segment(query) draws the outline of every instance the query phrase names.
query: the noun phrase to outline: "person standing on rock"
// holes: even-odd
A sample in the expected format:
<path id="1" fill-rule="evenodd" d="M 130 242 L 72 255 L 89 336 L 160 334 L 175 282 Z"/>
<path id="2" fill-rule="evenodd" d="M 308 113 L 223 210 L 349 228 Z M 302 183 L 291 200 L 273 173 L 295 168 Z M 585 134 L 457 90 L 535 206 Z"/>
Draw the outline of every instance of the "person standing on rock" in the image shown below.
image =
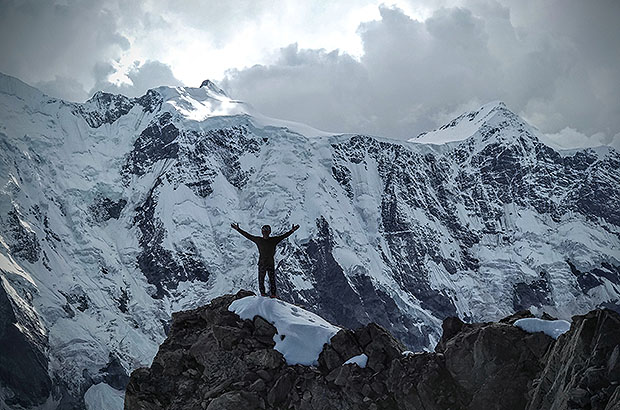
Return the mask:
<path id="1" fill-rule="evenodd" d="M 283 234 L 275 236 L 270 236 L 271 228 L 269 225 L 264 225 L 261 229 L 262 237 L 252 235 L 240 228 L 238 223 L 231 223 L 231 227 L 256 244 L 259 250 L 258 273 L 259 289 L 261 296 L 266 296 L 264 281 L 266 273 L 269 277 L 270 289 L 270 298 L 276 298 L 275 262 L 274 259 L 276 247 L 279 242 L 286 238 L 299 229 L 299 225 L 293 224 L 291 229 Z"/>

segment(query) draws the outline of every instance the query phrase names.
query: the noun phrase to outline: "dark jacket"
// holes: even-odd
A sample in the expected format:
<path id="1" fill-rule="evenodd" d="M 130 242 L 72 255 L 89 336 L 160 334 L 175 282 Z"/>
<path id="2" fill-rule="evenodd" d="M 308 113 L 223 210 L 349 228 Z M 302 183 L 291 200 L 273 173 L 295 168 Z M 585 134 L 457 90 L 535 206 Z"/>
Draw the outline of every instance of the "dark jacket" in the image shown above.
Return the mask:
<path id="1" fill-rule="evenodd" d="M 240 233 L 248 239 L 252 241 L 257 245 L 259 252 L 258 266 L 264 266 L 273 267 L 275 263 L 274 258 L 277 244 L 284 239 L 291 235 L 295 230 L 291 230 L 281 235 L 267 237 L 257 236 L 252 235 L 240 228 L 238 228 L 238 232 Z"/>

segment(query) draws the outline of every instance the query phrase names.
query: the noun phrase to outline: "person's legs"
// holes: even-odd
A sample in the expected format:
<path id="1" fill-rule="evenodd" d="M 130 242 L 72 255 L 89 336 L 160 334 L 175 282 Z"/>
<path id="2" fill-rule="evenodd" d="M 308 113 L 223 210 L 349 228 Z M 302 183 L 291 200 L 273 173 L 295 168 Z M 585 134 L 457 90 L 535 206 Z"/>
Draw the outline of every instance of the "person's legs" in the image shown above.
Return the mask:
<path id="1" fill-rule="evenodd" d="M 264 283 L 266 271 L 266 267 L 262 265 L 258 265 L 258 273 L 259 291 L 261 295 L 262 296 L 266 296 L 265 288 Z"/>
<path id="2" fill-rule="evenodd" d="M 275 270 L 275 266 L 271 266 L 267 268 L 267 272 L 269 276 L 270 288 L 270 294 L 272 297 L 276 297 L 276 287 Z"/>

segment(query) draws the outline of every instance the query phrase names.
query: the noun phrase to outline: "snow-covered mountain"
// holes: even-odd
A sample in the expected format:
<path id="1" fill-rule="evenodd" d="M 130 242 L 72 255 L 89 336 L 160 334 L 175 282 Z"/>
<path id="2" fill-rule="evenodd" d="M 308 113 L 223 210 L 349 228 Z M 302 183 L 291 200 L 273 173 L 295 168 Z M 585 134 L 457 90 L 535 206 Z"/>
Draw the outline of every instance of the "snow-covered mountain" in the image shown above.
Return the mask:
<path id="1" fill-rule="evenodd" d="M 206 81 L 201 88 L 159 87 L 136 99 L 99 92 L 82 105 L 53 99 L 11 77 L 0 75 L 0 347 L 0 401 L 10 408 L 31 407 L 45 403 L 50 408 L 106 408 L 118 407 L 129 371 L 150 363 L 164 337 L 171 312 L 203 305 L 216 296 L 256 286 L 256 247 L 230 228 L 231 221 L 256 234 L 265 222 L 281 232 L 295 222 L 302 227 L 281 245 L 277 257 L 281 298 L 306 307 L 333 323 L 353 329 L 372 320 L 383 325 L 413 350 L 433 348 L 440 336 L 442 319 L 456 315 L 467 321 L 494 320 L 526 307 L 563 318 L 602 306 L 620 309 L 620 154 L 609 147 L 560 153 L 541 143 L 530 126 L 500 103 L 493 103 L 458 118 L 434 133 L 434 143 L 406 142 L 361 135 L 330 135 L 303 125 L 267 118 Z M 446 133 L 466 135 L 462 138 L 446 137 Z"/>

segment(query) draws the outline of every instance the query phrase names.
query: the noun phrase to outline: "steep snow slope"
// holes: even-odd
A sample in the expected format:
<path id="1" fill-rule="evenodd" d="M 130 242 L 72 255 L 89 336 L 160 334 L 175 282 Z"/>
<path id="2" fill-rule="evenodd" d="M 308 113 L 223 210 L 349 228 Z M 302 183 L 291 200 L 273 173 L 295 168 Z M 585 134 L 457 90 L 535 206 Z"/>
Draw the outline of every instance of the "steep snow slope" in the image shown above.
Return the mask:
<path id="1" fill-rule="evenodd" d="M 425 132 L 416 137 L 409 140 L 410 142 L 430 144 L 442 144 L 464 140 L 476 133 L 480 127 L 489 121 L 493 120 L 499 112 L 506 109 L 505 103 L 498 101 L 487 103 L 478 110 L 462 114 L 448 123 L 435 130 Z"/>
<path id="2" fill-rule="evenodd" d="M 281 298 L 309 308 L 334 324 L 353 328 L 372 320 L 384 325 L 412 349 L 431 349 L 439 338 L 442 319 L 453 314 L 474 321 L 498 319 L 524 307 L 566 318 L 602 305 L 618 309 L 620 278 L 619 154 L 612 149 L 577 151 L 561 155 L 540 142 L 530 127 L 502 104 L 492 104 L 473 117 L 480 118 L 462 141 L 445 144 L 418 144 L 358 135 L 329 135 L 305 126 L 264 118 L 245 104 L 234 101 L 210 82 L 199 88 L 160 87 L 134 99 L 99 92 L 83 105 L 52 99 L 13 78 L 0 75 L 0 325 L 0 343 L 19 346 L 19 355 L 0 351 L 1 400 L 31 406 L 47 401 L 49 408 L 82 407 L 85 393 L 91 409 L 99 403 L 118 403 L 117 396 L 103 397 L 112 390 L 122 390 L 130 369 L 149 364 L 163 338 L 171 312 L 201 305 L 219 294 L 256 286 L 256 247 L 229 228 L 232 221 L 255 233 L 266 222 L 277 232 L 297 222 L 302 227 L 281 245 L 277 257 Z"/>

